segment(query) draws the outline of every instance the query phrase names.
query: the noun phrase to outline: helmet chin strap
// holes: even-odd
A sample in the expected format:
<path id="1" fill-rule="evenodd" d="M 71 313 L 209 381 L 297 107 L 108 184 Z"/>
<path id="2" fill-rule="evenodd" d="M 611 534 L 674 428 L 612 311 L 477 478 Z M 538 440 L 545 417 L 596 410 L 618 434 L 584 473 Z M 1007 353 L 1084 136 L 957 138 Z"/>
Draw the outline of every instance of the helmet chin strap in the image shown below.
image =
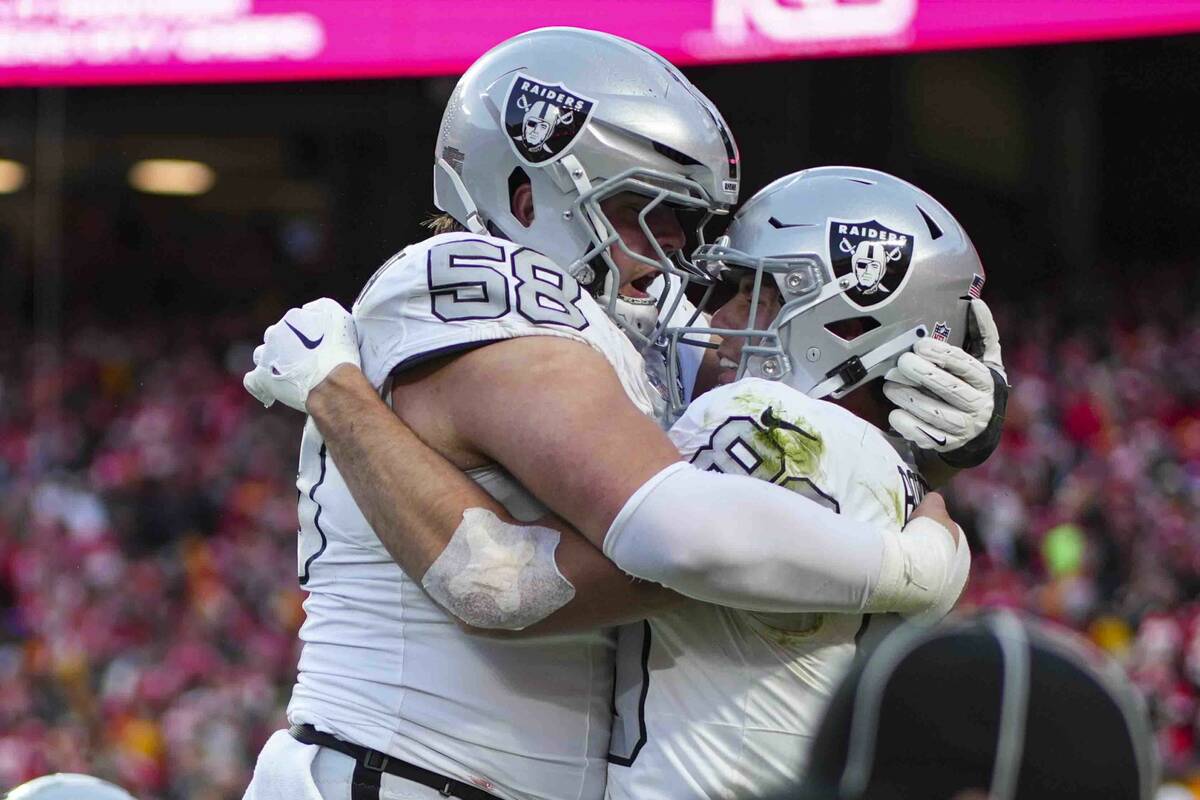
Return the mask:
<path id="1" fill-rule="evenodd" d="M 563 170 L 573 185 L 579 198 L 592 190 L 592 183 L 581 163 L 575 155 L 568 154 L 552 167 Z M 585 215 L 585 222 L 592 227 L 594 235 L 601 241 L 606 238 L 607 226 L 585 205 L 579 204 L 577 209 Z M 570 271 L 579 283 L 590 284 L 595 280 L 595 269 L 588 263 L 581 259 L 571 266 Z"/>
<path id="2" fill-rule="evenodd" d="M 612 309 L 618 320 L 644 337 L 649 337 L 657 324 L 659 308 L 653 297 L 633 298 L 622 295 L 618 292 Z M 486 236 L 490 233 L 464 183 L 449 163 L 439 158 L 435 164 L 449 182 L 462 208 L 464 225 L 472 232 Z M 591 182 L 581 164 L 574 155 L 567 155 L 555 166 L 563 169 L 580 196 L 591 190 Z M 573 277 L 585 284 L 590 283 L 595 279 L 594 267 L 580 260 L 571 270 Z M 586 222 L 594 228 L 598 237 L 603 240 L 606 227 L 589 209 L 580 208 L 586 215 Z M 605 277 L 603 299 L 606 303 L 613 291 L 613 277 L 610 272 Z"/>
<path id="3" fill-rule="evenodd" d="M 437 168 L 441 170 L 450 183 L 457 197 L 463 208 L 464 217 L 463 224 L 473 233 L 484 235 L 489 233 L 485 223 L 479 213 L 476 205 L 461 178 L 448 162 L 439 157 L 436 162 Z"/>
<path id="4" fill-rule="evenodd" d="M 614 275 L 606 269 L 602 291 L 597 298 L 604 306 L 615 295 L 615 302 L 611 303 L 612 312 L 618 322 L 647 339 L 653 334 L 659 318 L 659 307 L 656 299 L 649 296 L 642 298 L 628 297 L 619 293 L 619 287 L 613 287 Z M 567 154 L 554 167 L 563 169 L 580 197 L 585 196 L 593 187 L 584 167 L 573 154 Z M 598 242 L 608 238 L 608 226 L 587 204 L 580 204 L 576 208 L 585 215 L 584 219 L 593 229 Z M 595 280 L 595 268 L 586 262 L 580 261 L 571 268 L 572 275 L 582 283 L 589 284 Z"/>
<path id="5" fill-rule="evenodd" d="M 849 381 L 840 367 L 806 393 L 813 398 L 822 399 L 828 396 L 839 399 L 855 388 L 877 367 L 883 362 L 896 360 L 902 353 L 909 351 L 918 340 L 926 336 L 928 332 L 924 325 L 919 325 L 890 340 L 857 358 L 856 368 L 862 371 L 862 375 Z"/>
<path id="6" fill-rule="evenodd" d="M 616 299 L 613 305 L 613 311 L 618 320 L 644 337 L 648 337 L 653 333 L 659 318 L 659 309 L 658 302 L 653 296 L 639 297 L 631 297 L 621 294 L 617 288 Z M 602 305 L 607 304 L 614 291 L 612 273 L 605 275 L 602 293 L 597 298 Z"/>

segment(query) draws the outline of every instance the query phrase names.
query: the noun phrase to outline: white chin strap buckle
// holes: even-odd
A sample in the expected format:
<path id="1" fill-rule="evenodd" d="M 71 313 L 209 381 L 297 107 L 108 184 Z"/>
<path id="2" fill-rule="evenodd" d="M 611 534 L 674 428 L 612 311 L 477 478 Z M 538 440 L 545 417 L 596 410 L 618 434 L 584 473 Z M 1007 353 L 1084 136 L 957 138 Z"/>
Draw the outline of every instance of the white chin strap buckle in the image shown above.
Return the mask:
<path id="1" fill-rule="evenodd" d="M 605 278 L 604 289 L 598 299 L 602 306 L 607 305 L 615 292 L 616 298 L 612 306 L 613 313 L 620 322 L 644 337 L 649 337 L 655 329 L 659 316 L 658 300 L 649 294 L 644 297 L 631 297 L 620 293 L 619 288 L 614 290 L 613 283 L 613 276 L 610 272 Z"/>
<path id="2" fill-rule="evenodd" d="M 462 205 L 465 216 L 464 224 L 471 232 L 482 235 L 489 235 L 487 227 L 478 211 L 477 207 L 461 178 L 448 162 L 443 159 L 439 158 L 435 165 L 439 168 L 450 182 L 459 201 Z"/>
<path id="3" fill-rule="evenodd" d="M 860 357 L 853 357 L 845 362 L 829 377 L 819 383 L 808 393 L 811 397 L 819 399 L 831 396 L 836 399 L 843 397 L 853 389 L 877 367 L 882 363 L 893 360 L 903 353 L 910 351 L 917 341 L 928 335 L 928 329 L 923 325 L 919 325 L 879 346 Z"/>

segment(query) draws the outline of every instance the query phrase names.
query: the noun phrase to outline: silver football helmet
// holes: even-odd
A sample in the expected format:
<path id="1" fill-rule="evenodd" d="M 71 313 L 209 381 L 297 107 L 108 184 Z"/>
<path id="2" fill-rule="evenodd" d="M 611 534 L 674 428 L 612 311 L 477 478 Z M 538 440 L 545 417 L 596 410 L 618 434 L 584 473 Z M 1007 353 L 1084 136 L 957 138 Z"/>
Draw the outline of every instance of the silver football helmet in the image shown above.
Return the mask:
<path id="1" fill-rule="evenodd" d="M 681 254 L 667 255 L 652 236 L 645 216 L 661 204 L 698 211 L 696 238 L 703 244 L 703 226 L 713 214 L 727 213 L 738 197 L 739 157 L 731 133 L 716 108 L 671 63 L 644 47 L 612 35 L 581 29 L 560 27 L 532 30 L 503 42 L 478 59 L 461 78 L 448 103 L 436 143 L 434 176 L 435 204 L 471 231 L 498 235 L 542 252 L 601 297 L 611 315 L 639 345 L 650 344 L 661 332 L 659 321 L 669 318 L 668 297 L 678 300 L 682 292 L 662 292 L 656 300 L 621 299 L 619 272 L 609 250 L 613 247 L 683 283 L 703 278 Z M 638 218 L 643 232 L 656 251 L 655 259 L 636 254 L 621 239 L 600 207 L 602 200 L 628 190 L 650 199 Z M 534 221 L 527 228 L 511 214 L 511 192 L 522 173 L 532 186 Z"/>
<path id="2" fill-rule="evenodd" d="M 116 785 L 92 776 L 74 773 L 56 773 L 34 779 L 11 790 L 8 794 L 2 796 L 7 800 L 137 800 L 134 796 Z"/>
<path id="3" fill-rule="evenodd" d="M 850 167 L 823 167 L 801 171 L 776 180 L 751 198 L 736 214 L 725 237 L 695 254 L 696 263 L 734 278 L 751 269 L 754 277 L 751 314 L 745 329 L 721 329 L 695 324 L 668 331 L 671 348 L 706 340 L 696 334 L 745 337 L 738 374 L 784 381 L 811 396 L 839 398 L 865 383 L 885 374 L 920 337 L 929 336 L 962 347 L 966 331 L 969 298 L 980 296 L 985 272 L 965 230 L 937 200 L 909 183 L 880 171 Z M 781 309 L 769 327 L 755 329 L 754 320 L 764 281 L 773 281 L 780 294 Z"/>

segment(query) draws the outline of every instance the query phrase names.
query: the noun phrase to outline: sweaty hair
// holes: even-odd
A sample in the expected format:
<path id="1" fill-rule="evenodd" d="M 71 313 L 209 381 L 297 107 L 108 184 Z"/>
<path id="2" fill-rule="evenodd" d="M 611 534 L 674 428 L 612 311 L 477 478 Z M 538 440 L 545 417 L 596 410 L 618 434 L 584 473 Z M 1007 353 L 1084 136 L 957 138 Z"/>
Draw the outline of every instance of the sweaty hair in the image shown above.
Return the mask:
<path id="1" fill-rule="evenodd" d="M 431 213 L 421 224 L 435 235 L 454 232 L 466 232 L 468 229 L 447 213 Z M 510 197 L 516 192 L 517 188 L 530 182 L 528 175 L 518 166 L 510 174 L 508 181 Z"/>
<path id="2" fill-rule="evenodd" d="M 430 213 L 426 219 L 422 221 L 421 225 L 429 230 L 435 235 L 453 232 L 464 232 L 468 229 L 450 215 L 445 213 Z"/>

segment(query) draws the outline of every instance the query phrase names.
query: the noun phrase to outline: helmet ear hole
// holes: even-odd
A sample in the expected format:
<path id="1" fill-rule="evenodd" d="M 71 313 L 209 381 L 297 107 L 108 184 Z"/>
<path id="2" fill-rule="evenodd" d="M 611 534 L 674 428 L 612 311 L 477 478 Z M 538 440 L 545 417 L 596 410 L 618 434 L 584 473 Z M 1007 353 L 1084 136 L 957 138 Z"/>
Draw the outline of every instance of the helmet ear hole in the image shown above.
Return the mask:
<path id="1" fill-rule="evenodd" d="M 528 175 L 522 167 L 518 166 L 510 173 L 508 180 L 508 187 L 510 199 L 521 185 L 530 184 L 530 179 Z"/>
<path id="2" fill-rule="evenodd" d="M 880 327 L 879 321 L 872 317 L 865 316 L 843 319 L 828 323 L 824 327 L 831 333 L 844 341 L 850 342 L 871 331 Z"/>
<path id="3" fill-rule="evenodd" d="M 530 178 L 521 167 L 517 167 L 510 174 L 508 181 L 511 215 L 527 229 L 534 220 L 533 194 Z"/>

